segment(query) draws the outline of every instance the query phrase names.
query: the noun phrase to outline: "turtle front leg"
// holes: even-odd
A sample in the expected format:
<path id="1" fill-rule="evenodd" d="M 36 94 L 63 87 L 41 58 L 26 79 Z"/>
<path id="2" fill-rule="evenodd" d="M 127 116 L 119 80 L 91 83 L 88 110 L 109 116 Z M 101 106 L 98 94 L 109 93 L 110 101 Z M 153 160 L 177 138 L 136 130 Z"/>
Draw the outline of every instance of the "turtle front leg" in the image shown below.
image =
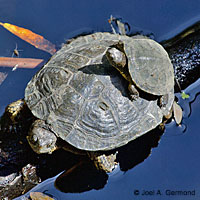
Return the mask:
<path id="1" fill-rule="evenodd" d="M 129 93 L 130 93 L 130 97 L 132 101 L 137 99 L 139 97 L 139 93 L 133 84 L 130 83 L 128 87 Z"/>

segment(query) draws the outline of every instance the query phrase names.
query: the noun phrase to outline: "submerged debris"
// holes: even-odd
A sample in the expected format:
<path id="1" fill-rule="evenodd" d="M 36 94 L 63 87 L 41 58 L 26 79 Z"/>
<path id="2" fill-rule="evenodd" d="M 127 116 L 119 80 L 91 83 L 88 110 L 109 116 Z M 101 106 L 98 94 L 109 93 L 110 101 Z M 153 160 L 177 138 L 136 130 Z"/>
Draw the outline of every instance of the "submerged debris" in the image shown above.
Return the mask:
<path id="1" fill-rule="evenodd" d="M 0 72 L 0 86 L 6 78 L 8 74 L 6 73 Z"/>
<path id="2" fill-rule="evenodd" d="M 19 57 L 19 51 L 23 51 L 24 50 L 20 50 L 17 48 L 17 44 L 16 42 L 16 46 L 14 50 L 13 49 L 12 58 L 15 54 L 16 57 Z"/>

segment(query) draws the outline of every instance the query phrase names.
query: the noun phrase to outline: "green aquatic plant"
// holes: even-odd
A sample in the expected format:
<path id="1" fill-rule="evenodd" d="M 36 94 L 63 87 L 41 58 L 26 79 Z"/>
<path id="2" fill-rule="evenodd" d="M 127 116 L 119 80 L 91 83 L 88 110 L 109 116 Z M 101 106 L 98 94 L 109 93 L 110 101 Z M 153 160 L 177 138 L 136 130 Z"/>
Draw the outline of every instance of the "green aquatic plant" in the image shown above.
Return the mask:
<path id="1" fill-rule="evenodd" d="M 186 92 L 182 92 L 181 95 L 182 99 L 188 99 L 190 97 L 189 94 L 184 93 Z"/>

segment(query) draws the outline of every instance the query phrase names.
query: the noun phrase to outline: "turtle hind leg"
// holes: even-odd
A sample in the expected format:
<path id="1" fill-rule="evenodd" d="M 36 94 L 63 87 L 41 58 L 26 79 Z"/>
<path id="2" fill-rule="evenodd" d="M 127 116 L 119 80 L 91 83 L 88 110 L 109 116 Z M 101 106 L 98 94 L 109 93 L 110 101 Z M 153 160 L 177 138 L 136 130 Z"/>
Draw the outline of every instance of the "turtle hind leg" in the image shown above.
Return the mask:
<path id="1" fill-rule="evenodd" d="M 108 154 L 108 155 L 103 153 L 97 152 L 88 152 L 88 154 L 90 158 L 94 163 L 94 164 L 98 170 L 102 170 L 106 172 L 106 173 L 110 173 L 111 172 L 115 169 L 117 164 L 116 160 L 117 152 Z"/>

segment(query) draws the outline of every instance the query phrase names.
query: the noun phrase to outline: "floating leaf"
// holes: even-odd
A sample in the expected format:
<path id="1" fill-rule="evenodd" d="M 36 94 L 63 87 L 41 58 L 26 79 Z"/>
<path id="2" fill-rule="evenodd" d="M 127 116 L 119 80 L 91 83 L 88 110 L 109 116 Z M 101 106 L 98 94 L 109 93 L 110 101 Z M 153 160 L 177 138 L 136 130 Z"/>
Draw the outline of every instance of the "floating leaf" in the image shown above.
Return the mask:
<path id="1" fill-rule="evenodd" d="M 25 58 L 16 58 L 4 57 L 0 57 L 0 67 L 11 67 L 15 68 L 13 67 L 22 68 L 34 68 L 38 66 L 43 66 L 45 62 L 44 61 L 43 59 L 39 59 Z"/>
<path id="2" fill-rule="evenodd" d="M 182 92 L 181 95 L 182 99 L 188 99 L 190 96 L 184 92 Z"/>
<path id="3" fill-rule="evenodd" d="M 174 117 L 177 124 L 179 125 L 181 123 L 182 119 L 182 115 L 183 115 L 181 107 L 174 101 L 173 106 Z"/>
<path id="4" fill-rule="evenodd" d="M 23 40 L 29 43 L 37 48 L 45 51 L 53 55 L 56 51 L 55 45 L 53 44 L 49 41 L 44 38 L 44 37 L 37 34 L 27 29 L 20 27 L 7 23 L 1 23 L 0 21 L 0 25 L 1 25 L 6 29 Z"/>
<path id="5" fill-rule="evenodd" d="M 30 192 L 30 196 L 31 200 L 54 200 L 54 198 L 52 198 L 40 192 Z"/>

